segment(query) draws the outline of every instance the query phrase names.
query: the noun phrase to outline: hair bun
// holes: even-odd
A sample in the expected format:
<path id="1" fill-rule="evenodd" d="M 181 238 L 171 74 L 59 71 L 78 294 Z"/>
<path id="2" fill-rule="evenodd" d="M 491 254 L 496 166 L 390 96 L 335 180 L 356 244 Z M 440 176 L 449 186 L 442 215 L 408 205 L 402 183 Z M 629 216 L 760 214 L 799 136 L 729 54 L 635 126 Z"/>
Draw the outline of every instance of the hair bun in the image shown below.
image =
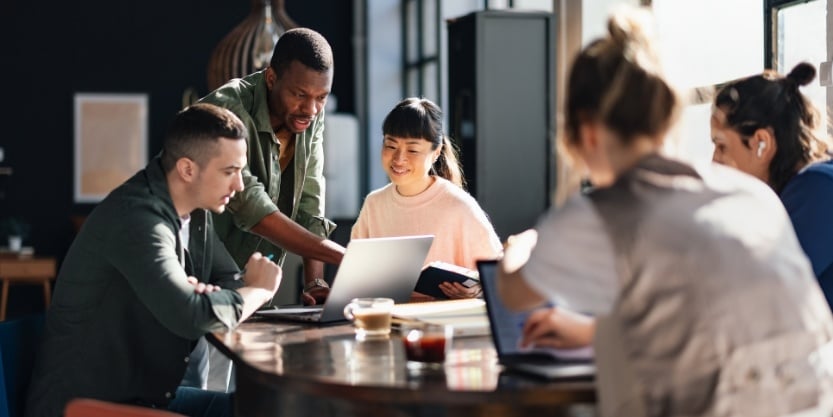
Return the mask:
<path id="1" fill-rule="evenodd" d="M 787 76 L 787 78 L 797 84 L 797 85 L 804 86 L 812 82 L 816 75 L 816 70 L 814 66 L 806 62 L 801 62 L 792 69 Z"/>
<path id="2" fill-rule="evenodd" d="M 608 20 L 608 47 L 613 54 L 623 56 L 625 60 L 641 68 L 641 71 L 657 74 L 662 73 L 659 54 L 655 48 L 657 39 L 655 31 L 653 16 L 649 9 L 642 7 L 636 7 L 621 5 L 614 9 Z"/>
<path id="3" fill-rule="evenodd" d="M 653 27 L 653 23 L 652 16 L 648 10 L 643 8 L 627 7 L 618 7 L 615 12 L 611 14 L 608 20 L 607 29 L 611 39 L 614 43 L 624 47 L 630 44 L 636 44 L 642 47 L 648 47 L 652 45 L 655 37 L 652 31 Z"/>

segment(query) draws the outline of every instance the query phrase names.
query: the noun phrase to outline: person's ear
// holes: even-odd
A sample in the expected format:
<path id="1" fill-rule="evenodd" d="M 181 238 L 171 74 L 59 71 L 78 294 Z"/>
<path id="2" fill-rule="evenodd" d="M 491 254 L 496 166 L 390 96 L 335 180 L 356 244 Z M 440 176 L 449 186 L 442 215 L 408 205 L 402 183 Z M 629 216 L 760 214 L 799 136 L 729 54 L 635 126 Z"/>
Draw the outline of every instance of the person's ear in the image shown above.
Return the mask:
<path id="1" fill-rule="evenodd" d="M 264 74 L 266 85 L 268 90 L 271 91 L 274 86 L 275 83 L 277 78 L 277 75 L 273 67 L 269 66 L 264 72 Z"/>
<path id="2" fill-rule="evenodd" d="M 750 144 L 755 152 L 755 156 L 768 164 L 773 158 L 777 149 L 777 145 L 775 138 L 770 129 L 761 128 L 755 131 L 750 141 Z"/>
<path id="3" fill-rule="evenodd" d="M 183 158 L 178 159 L 176 163 L 175 168 L 179 176 L 184 182 L 189 183 L 193 181 L 196 175 L 197 168 L 195 162 L 185 157 L 181 157 Z"/>
<path id="4" fill-rule="evenodd" d="M 598 130 L 596 124 L 588 122 L 582 122 L 578 128 L 580 148 L 585 151 L 593 151 L 599 147 L 599 139 Z"/>

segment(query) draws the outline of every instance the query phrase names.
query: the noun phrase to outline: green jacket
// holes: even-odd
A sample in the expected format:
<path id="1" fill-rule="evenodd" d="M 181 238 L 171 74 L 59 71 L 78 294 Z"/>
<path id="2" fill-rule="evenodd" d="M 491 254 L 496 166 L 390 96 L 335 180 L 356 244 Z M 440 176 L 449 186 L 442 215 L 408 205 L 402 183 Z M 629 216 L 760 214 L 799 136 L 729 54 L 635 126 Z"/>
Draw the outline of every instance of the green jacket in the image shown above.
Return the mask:
<path id="1" fill-rule="evenodd" d="M 47 313 L 45 334 L 30 385 L 26 415 L 30 417 L 60 417 L 67 401 L 75 397 L 87 397 L 117 402 L 163 406 L 169 402 L 183 376 L 194 342 L 204 333 L 236 327 L 241 315 L 243 300 L 239 293 L 231 289 L 240 286 L 233 278 L 238 269 L 212 229 L 212 218 L 204 209 L 191 213 L 189 251 L 185 252 L 179 236 L 180 221 L 173 206 L 164 173 L 157 156 L 147 167 L 115 190 L 92 211 L 69 250 L 60 269 L 51 306 Z M 208 294 L 195 294 L 193 285 L 186 281 L 188 274 L 228 289 Z"/>
<path id="2" fill-rule="evenodd" d="M 281 171 L 278 159 L 279 149 L 269 118 L 265 77 L 262 71 L 239 79 L 234 79 L 200 100 L 227 108 L 236 114 L 245 124 L 249 134 L 248 145 L 248 165 L 243 171 L 245 190 L 235 195 L 228 205 L 225 213 L 215 216 L 217 232 L 238 265 L 242 267 L 255 250 L 265 254 L 275 253 L 278 263 L 282 263 L 285 251 L 259 236 L 249 232 L 265 216 L 279 210 L 277 205 L 280 192 Z M 294 181 L 291 213 L 284 213 L 300 225 L 316 235 L 327 237 L 335 227 L 334 223 L 324 217 L 324 204 L 325 182 L 323 174 L 323 149 L 324 111 L 317 115 L 308 130 L 296 135 L 294 163 Z"/>

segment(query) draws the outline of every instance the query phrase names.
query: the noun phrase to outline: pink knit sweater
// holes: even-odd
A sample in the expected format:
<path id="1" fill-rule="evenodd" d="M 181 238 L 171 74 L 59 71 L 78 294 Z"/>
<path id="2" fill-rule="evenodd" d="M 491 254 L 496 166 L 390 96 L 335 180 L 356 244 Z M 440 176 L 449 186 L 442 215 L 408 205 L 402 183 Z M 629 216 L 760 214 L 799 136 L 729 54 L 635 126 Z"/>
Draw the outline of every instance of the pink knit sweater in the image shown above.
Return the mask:
<path id="1" fill-rule="evenodd" d="M 366 197 L 356 223 L 352 229 L 351 238 L 387 237 L 430 234 L 436 236 L 425 262 L 441 261 L 476 270 L 476 259 L 493 259 L 499 256 L 502 250 L 502 245 L 486 215 L 473 197 L 452 183 L 440 177 L 436 177 L 436 181 L 425 191 L 415 196 L 406 197 L 399 194 L 392 183 L 372 192 Z"/>

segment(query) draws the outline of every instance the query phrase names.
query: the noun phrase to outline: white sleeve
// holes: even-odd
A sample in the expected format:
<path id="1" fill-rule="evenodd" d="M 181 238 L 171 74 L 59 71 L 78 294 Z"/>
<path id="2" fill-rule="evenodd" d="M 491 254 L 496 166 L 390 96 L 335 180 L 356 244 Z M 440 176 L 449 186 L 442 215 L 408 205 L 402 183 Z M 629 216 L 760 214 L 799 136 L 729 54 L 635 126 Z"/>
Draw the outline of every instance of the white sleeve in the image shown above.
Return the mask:
<path id="1" fill-rule="evenodd" d="M 538 234 L 538 242 L 522 272 L 528 284 L 552 302 L 578 312 L 593 315 L 607 314 L 611 309 L 619 291 L 613 247 L 601 219 L 589 199 L 578 194 L 559 209 L 550 211 L 541 219 L 536 227 Z"/>

